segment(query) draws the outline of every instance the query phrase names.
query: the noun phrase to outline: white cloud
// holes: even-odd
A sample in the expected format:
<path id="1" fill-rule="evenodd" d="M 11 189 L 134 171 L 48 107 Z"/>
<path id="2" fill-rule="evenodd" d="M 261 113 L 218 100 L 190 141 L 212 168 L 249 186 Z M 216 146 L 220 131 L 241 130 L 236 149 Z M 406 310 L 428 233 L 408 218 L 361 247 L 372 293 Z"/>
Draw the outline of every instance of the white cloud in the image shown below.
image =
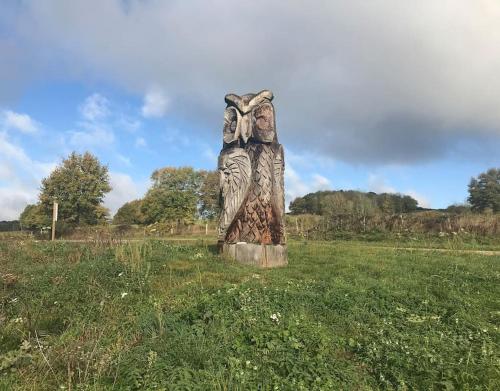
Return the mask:
<path id="1" fill-rule="evenodd" d="M 147 143 L 145 139 L 142 137 L 137 137 L 135 141 L 135 146 L 138 148 L 143 148 L 147 147 Z"/>
<path id="2" fill-rule="evenodd" d="M 185 132 L 183 132 L 176 128 L 172 128 L 168 127 L 163 137 L 163 138 L 169 146 L 174 148 L 178 146 L 187 147 L 191 145 L 191 140 Z"/>
<path id="3" fill-rule="evenodd" d="M 8 187 L 0 187 L 0 221 L 7 220 L 17 220 L 24 209 L 27 205 L 35 203 L 37 199 L 37 195 L 34 189 L 27 189 L 17 186 L 10 186 Z"/>
<path id="4" fill-rule="evenodd" d="M 218 157 L 211 147 L 207 146 L 206 146 L 203 151 L 203 156 L 208 160 L 215 165 L 217 164 Z"/>
<path id="5" fill-rule="evenodd" d="M 413 190 L 409 190 L 404 193 L 406 194 L 417 200 L 418 204 L 418 206 L 425 208 L 431 208 L 431 204 L 428 198 Z"/>
<path id="6" fill-rule="evenodd" d="M 119 161 L 126 166 L 129 166 L 130 168 L 131 164 L 132 166 L 130 158 L 123 155 L 119 153 L 117 153 L 116 156 L 117 160 Z"/>
<path id="7" fill-rule="evenodd" d="M 286 164 L 285 171 L 285 205 L 287 210 L 290 203 L 292 201 L 297 197 L 321 190 L 328 190 L 332 189 L 331 181 L 322 175 L 316 173 L 311 175 L 311 179 L 305 179 L 299 175 L 289 162 Z"/>
<path id="8" fill-rule="evenodd" d="M 2 164 L 0 166 L 0 181 L 5 180 L 12 179 L 14 175 L 14 173 L 8 162 L 2 162 Z"/>
<path id="9" fill-rule="evenodd" d="M 125 203 L 142 197 L 144 194 L 148 185 L 148 181 L 140 182 L 136 182 L 127 174 L 116 172 L 110 172 L 110 183 L 112 188 L 111 192 L 107 194 L 104 200 L 104 205 L 111 210 L 112 215 Z"/>
<path id="10" fill-rule="evenodd" d="M 80 129 L 68 132 L 70 136 L 69 141 L 70 145 L 78 149 L 83 149 L 91 147 L 104 147 L 109 146 L 114 143 L 115 139 L 114 132 L 104 124 L 90 123 L 85 122 L 80 124 Z"/>
<path id="11" fill-rule="evenodd" d="M 331 181 L 327 178 L 323 176 L 318 174 L 314 174 L 313 177 L 312 187 L 318 190 L 327 190 L 332 188 Z"/>
<path id="12" fill-rule="evenodd" d="M 123 114 L 120 114 L 118 120 L 116 121 L 116 125 L 117 127 L 125 130 L 130 133 L 134 133 L 139 129 L 141 128 L 142 124 L 138 119 L 132 118 L 129 117 Z"/>
<path id="13" fill-rule="evenodd" d="M 163 117 L 166 113 L 169 105 L 169 100 L 162 90 L 157 88 L 153 88 L 148 91 L 144 97 L 144 102 L 141 111 L 143 116 L 147 118 L 159 117 Z"/>
<path id="14" fill-rule="evenodd" d="M 109 118 L 112 113 L 109 108 L 110 103 L 108 99 L 98 93 L 94 93 L 86 98 L 84 102 L 80 105 L 79 110 L 83 120 L 77 123 L 76 129 L 68 132 L 69 137 L 68 141 L 71 147 L 80 150 L 91 148 L 108 148 L 115 142 L 115 135 Z"/>
<path id="15" fill-rule="evenodd" d="M 368 190 L 377 193 L 396 193 L 396 189 L 393 187 L 387 184 L 384 178 L 376 174 L 370 174 L 368 180 Z"/>
<path id="16" fill-rule="evenodd" d="M 2 128 L 6 130 L 14 129 L 26 134 L 30 133 L 34 133 L 38 131 L 39 125 L 29 115 L 25 114 L 17 113 L 13 111 L 9 110 L 4 110 L 0 118 L 0 123 Z"/>
<path id="17" fill-rule="evenodd" d="M 54 168 L 54 163 L 44 163 L 32 160 L 26 153 L 23 148 L 12 143 L 5 137 L 7 136 L 0 133 L 0 162 L 11 167 L 16 167 L 21 171 L 28 173 L 36 177 L 42 175 L 46 175 Z"/>
<path id="18" fill-rule="evenodd" d="M 55 162 L 42 162 L 31 159 L 26 153 L 22 147 L 14 144 L 7 139 L 5 134 L 0 134 L 0 168 L 0 179 L 6 183 L 0 187 L 0 220 L 8 220 L 17 219 L 24 208 L 27 204 L 36 202 L 41 179 L 49 174 L 55 166 Z"/>
<path id="19" fill-rule="evenodd" d="M 302 179 L 289 163 L 285 168 L 285 200 L 287 207 L 291 201 L 297 197 L 302 196 L 309 192 L 308 190 L 308 186 L 304 183 Z"/>
<path id="20" fill-rule="evenodd" d="M 94 93 L 85 99 L 84 103 L 80 107 L 80 112 L 84 119 L 91 121 L 95 121 L 105 119 L 110 113 L 109 107 L 109 103 L 108 99 L 98 93 Z"/>
<path id="21" fill-rule="evenodd" d="M 235 2 L 228 8 L 225 1 L 106 1 L 99 0 L 71 1 L 62 8 L 58 0 L 24 2 L 4 18 L 12 25 L 13 39 L 22 44 L 23 51 L 8 51 L 15 57 L 29 52 L 34 67 L 57 63 L 57 71 L 101 78 L 136 93 L 155 85 L 167 91 L 176 114 L 198 122 L 218 133 L 220 129 L 224 94 L 228 92 L 244 93 L 264 88 L 274 89 L 280 125 L 287 133 L 279 135 L 291 146 L 352 162 L 380 163 L 428 161 L 455 151 L 458 145 L 471 139 L 481 140 L 476 156 L 481 156 L 489 137 L 500 144 L 500 80 L 499 76 L 500 2 L 496 0 L 425 0 L 409 2 L 386 0 L 348 2 L 337 0 L 319 0 L 309 7 L 300 1 L 269 1 Z M 167 105 L 162 93 L 146 95 L 143 115 L 148 116 L 163 116 Z M 16 61 L 0 62 L 0 75 L 7 73 Z M 244 37 L 243 41 L 229 46 L 227 37 Z M 161 37 L 161 45 L 151 44 Z"/>
<path id="22" fill-rule="evenodd" d="M 415 191 L 410 189 L 404 192 L 398 192 L 394 187 L 390 186 L 382 176 L 373 173 L 369 175 L 368 182 L 368 190 L 377 193 L 401 193 L 410 196 L 415 199 L 420 207 L 429 208 L 431 207 L 431 203 L 426 197 Z"/>

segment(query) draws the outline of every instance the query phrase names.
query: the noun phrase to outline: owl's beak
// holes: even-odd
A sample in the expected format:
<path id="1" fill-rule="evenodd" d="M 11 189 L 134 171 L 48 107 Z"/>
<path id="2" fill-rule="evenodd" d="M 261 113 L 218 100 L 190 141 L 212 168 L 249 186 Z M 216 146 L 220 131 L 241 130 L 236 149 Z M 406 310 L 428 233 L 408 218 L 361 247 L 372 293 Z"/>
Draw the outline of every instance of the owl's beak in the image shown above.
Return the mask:
<path id="1" fill-rule="evenodd" d="M 238 126 L 239 134 L 244 142 L 246 143 L 250 137 L 251 135 L 251 128 L 252 130 L 251 123 L 251 116 L 249 115 L 244 115 L 239 118 Z"/>

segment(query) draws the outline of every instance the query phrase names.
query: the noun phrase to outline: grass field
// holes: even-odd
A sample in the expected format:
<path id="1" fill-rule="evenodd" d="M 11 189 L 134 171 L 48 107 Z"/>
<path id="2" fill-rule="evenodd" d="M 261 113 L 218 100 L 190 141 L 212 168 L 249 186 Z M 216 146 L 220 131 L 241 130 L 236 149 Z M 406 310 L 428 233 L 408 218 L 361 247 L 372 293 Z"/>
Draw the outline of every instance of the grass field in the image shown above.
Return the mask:
<path id="1" fill-rule="evenodd" d="M 3 281 L 0 292 L 0 389 L 14 390 L 340 390 L 396 389 L 401 390 L 500 390 L 500 256 L 471 253 L 407 250 L 355 242 L 291 242 L 289 246 L 289 267 L 263 271 L 219 259 L 213 247 L 198 243 L 174 244 L 158 240 L 116 243 L 58 243 L 12 240 L 0 242 L 0 275 Z"/>

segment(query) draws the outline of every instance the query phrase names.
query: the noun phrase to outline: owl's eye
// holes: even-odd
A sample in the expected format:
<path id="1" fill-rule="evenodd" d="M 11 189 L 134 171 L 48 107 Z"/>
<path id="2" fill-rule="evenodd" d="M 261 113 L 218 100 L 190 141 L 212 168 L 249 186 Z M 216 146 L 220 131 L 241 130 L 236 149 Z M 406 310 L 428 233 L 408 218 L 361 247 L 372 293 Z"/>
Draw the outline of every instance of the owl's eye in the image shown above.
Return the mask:
<path id="1" fill-rule="evenodd" d="M 229 107 L 225 109 L 224 118 L 224 125 L 223 129 L 224 141 L 227 145 L 237 141 L 239 133 L 239 116 L 237 110 L 233 107 Z"/>
<path id="2" fill-rule="evenodd" d="M 256 121 L 256 123 L 259 129 L 267 129 L 269 126 L 269 124 L 267 120 L 263 117 L 258 117 Z"/>
<path id="3" fill-rule="evenodd" d="M 273 112 L 272 108 L 269 104 L 265 104 L 258 107 L 254 110 L 254 122 L 257 128 L 257 129 L 264 130 L 268 131 L 273 130 L 274 125 L 273 122 Z"/>

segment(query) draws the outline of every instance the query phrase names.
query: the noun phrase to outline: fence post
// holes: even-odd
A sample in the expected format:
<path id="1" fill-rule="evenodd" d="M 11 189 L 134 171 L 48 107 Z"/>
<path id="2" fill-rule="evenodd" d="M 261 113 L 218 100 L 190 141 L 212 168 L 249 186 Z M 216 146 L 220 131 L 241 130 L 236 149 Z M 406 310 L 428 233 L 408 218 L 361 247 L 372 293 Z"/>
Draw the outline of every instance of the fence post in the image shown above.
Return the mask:
<path id="1" fill-rule="evenodd" d="M 53 206 L 52 225 L 51 240 L 54 241 L 55 239 L 56 222 L 58 218 L 58 203 L 55 201 L 54 200 Z"/>

